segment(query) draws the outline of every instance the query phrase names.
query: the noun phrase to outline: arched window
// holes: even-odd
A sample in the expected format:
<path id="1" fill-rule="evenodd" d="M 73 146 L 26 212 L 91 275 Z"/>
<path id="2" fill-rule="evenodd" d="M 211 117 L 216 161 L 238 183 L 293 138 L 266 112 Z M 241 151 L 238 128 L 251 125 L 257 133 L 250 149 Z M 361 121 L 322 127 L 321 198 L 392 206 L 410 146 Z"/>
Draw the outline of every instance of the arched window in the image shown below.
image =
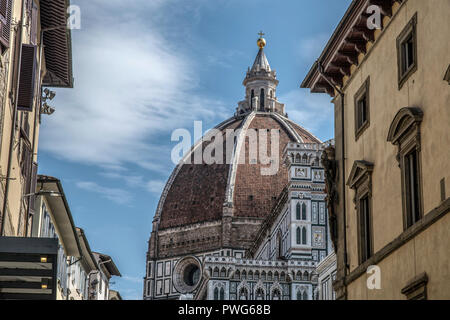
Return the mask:
<path id="1" fill-rule="evenodd" d="M 248 275 L 248 279 L 251 280 L 253 280 L 253 272 L 251 271 L 249 271 Z"/>
<path id="2" fill-rule="evenodd" d="M 214 300 L 219 300 L 219 289 L 216 287 L 214 290 Z"/>
<path id="3" fill-rule="evenodd" d="M 270 270 L 267 275 L 267 279 L 268 281 L 272 281 L 272 273 Z"/>
<path id="4" fill-rule="evenodd" d="M 213 272 L 213 277 L 219 277 L 219 269 L 216 267 Z"/>
<path id="5" fill-rule="evenodd" d="M 301 220 L 301 207 L 300 203 L 297 203 L 296 208 L 296 218 L 297 220 Z"/>
<path id="6" fill-rule="evenodd" d="M 224 268 L 222 268 L 220 273 L 220 277 L 224 277 L 222 278 L 226 277 L 226 269 Z"/>
<path id="7" fill-rule="evenodd" d="M 260 111 L 264 111 L 265 107 L 265 93 L 264 89 L 261 89 L 260 98 Z"/>
<path id="8" fill-rule="evenodd" d="M 235 278 L 236 279 L 240 279 L 240 272 L 238 269 L 235 273 L 234 279 Z"/>
<path id="9" fill-rule="evenodd" d="M 298 271 L 296 275 L 296 280 L 301 280 L 302 276 L 301 271 Z"/>
<path id="10" fill-rule="evenodd" d="M 240 289 L 239 294 L 239 300 L 248 300 L 248 292 L 246 288 L 244 287 Z"/>
<path id="11" fill-rule="evenodd" d="M 305 163 L 307 163 L 307 156 L 305 153 L 302 158 L 302 162 Z"/>
<path id="12" fill-rule="evenodd" d="M 260 276 L 259 271 L 255 271 L 254 278 L 254 280 L 259 280 L 259 274 Z"/>
<path id="13" fill-rule="evenodd" d="M 300 227 L 297 227 L 296 234 L 296 240 L 297 244 L 302 244 L 301 239 L 301 231 Z"/>
<path id="14" fill-rule="evenodd" d="M 306 209 L 306 205 L 304 202 L 302 205 L 302 220 L 306 220 L 307 218 Z"/>
<path id="15" fill-rule="evenodd" d="M 297 300 L 302 300 L 302 293 L 299 291 L 297 291 L 296 301 Z"/>
<path id="16" fill-rule="evenodd" d="M 306 270 L 303 275 L 303 280 L 308 280 L 309 278 L 309 274 Z"/>
<path id="17" fill-rule="evenodd" d="M 301 300 L 308 300 L 308 296 L 306 291 L 303 292 L 303 298 L 302 296 L 303 299 Z"/>
<path id="18" fill-rule="evenodd" d="M 250 104 L 253 110 L 254 105 L 253 107 L 254 90 L 252 88 L 251 93 L 251 97 Z"/>
<path id="19" fill-rule="evenodd" d="M 273 98 L 273 92 L 274 91 L 270 90 L 270 98 Z"/>
<path id="20" fill-rule="evenodd" d="M 225 300 L 224 293 L 224 288 L 221 288 L 220 291 L 219 300 Z"/>
<path id="21" fill-rule="evenodd" d="M 300 154 L 297 154 L 296 157 L 296 161 L 294 162 L 299 163 L 301 162 L 301 158 Z"/>
<path id="22" fill-rule="evenodd" d="M 242 273 L 241 279 L 246 279 L 247 275 L 246 271 L 244 270 Z"/>
<path id="23" fill-rule="evenodd" d="M 307 234 L 306 227 L 303 227 L 302 230 L 302 244 L 305 245 L 307 244 Z"/>

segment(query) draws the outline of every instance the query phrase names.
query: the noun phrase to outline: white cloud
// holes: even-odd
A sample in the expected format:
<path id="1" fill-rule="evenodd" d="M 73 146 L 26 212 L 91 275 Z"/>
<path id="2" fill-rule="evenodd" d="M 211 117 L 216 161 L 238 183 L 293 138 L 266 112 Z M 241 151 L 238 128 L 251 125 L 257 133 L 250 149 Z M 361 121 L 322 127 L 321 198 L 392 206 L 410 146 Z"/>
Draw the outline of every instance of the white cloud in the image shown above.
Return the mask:
<path id="1" fill-rule="evenodd" d="M 132 200 L 131 194 L 127 191 L 122 189 L 105 187 L 101 186 L 94 182 L 86 181 L 76 182 L 76 186 L 82 189 L 90 192 L 99 194 L 102 197 L 122 205 L 127 204 Z"/>
<path id="2" fill-rule="evenodd" d="M 288 107 L 287 111 L 290 119 L 301 125 L 315 135 L 322 139 L 329 139 L 333 136 L 334 114 L 334 107 L 329 96 L 325 94 L 313 94 L 308 90 L 302 89 L 298 89 L 281 96 L 279 100 L 286 104 Z"/>
<path id="3" fill-rule="evenodd" d="M 207 119 L 215 119 L 226 107 L 220 102 L 196 93 L 198 82 L 193 63 L 175 46 L 165 39 L 149 17 L 168 1 L 160 1 L 148 6 L 148 1 L 134 0 L 126 4 L 128 19 L 119 19 L 108 16 L 108 8 L 104 8 L 104 3 L 94 2 L 81 5 L 82 15 L 89 23 L 81 24 L 85 29 L 73 31 L 73 47 L 75 82 L 75 89 L 57 90 L 57 96 L 52 104 L 58 109 L 53 116 L 44 118 L 41 135 L 41 148 L 63 159 L 88 164 L 92 164 L 115 170 L 122 169 L 127 162 L 139 165 L 148 169 L 162 172 L 168 170 L 158 163 L 161 157 L 161 142 L 156 137 L 160 138 L 162 132 L 169 132 L 175 128 L 184 127 L 194 120 Z M 147 19 L 142 20 L 138 17 L 146 9 Z M 118 6 L 113 10 L 118 10 L 122 1 L 108 2 Z M 94 19 L 87 18 L 95 12 Z M 167 134 L 168 143 L 171 135 Z"/>

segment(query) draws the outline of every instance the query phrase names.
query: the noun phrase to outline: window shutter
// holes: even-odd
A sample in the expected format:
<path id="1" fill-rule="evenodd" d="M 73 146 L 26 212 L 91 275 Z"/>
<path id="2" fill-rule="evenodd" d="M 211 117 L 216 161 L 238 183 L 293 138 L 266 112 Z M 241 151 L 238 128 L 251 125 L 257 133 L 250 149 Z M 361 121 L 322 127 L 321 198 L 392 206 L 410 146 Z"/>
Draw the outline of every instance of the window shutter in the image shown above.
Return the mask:
<path id="1" fill-rule="evenodd" d="M 36 46 L 30 45 L 22 44 L 22 56 L 21 61 L 20 74 L 18 98 L 18 110 L 23 111 L 31 112 L 33 108 L 33 103 L 35 83 L 36 63 Z"/>
<path id="2" fill-rule="evenodd" d="M 12 0 L 0 0 L 0 42 L 4 47 L 9 48 L 10 44 L 10 40 L 11 10 Z"/>

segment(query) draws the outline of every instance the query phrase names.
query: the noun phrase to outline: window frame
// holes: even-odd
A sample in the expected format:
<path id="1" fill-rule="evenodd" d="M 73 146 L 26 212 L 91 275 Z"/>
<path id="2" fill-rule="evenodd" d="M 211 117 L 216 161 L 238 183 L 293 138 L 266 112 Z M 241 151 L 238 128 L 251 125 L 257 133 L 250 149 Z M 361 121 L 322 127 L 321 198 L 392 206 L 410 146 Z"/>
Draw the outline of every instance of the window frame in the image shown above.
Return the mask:
<path id="1" fill-rule="evenodd" d="M 359 138 L 370 125 L 370 75 L 364 82 L 363 84 L 354 96 L 354 111 L 355 133 L 355 140 L 356 142 Z M 365 98 L 366 104 L 366 120 L 359 124 L 359 107 L 360 103 L 363 98 Z"/>
<path id="2" fill-rule="evenodd" d="M 397 38 L 397 58 L 398 80 L 398 89 L 401 90 L 403 86 L 414 72 L 417 71 L 418 65 L 417 56 L 418 58 L 417 49 L 417 12 L 416 12 Z M 404 57 L 403 56 L 403 46 L 410 37 L 412 37 L 413 43 L 413 64 L 405 70 L 403 70 Z"/>
<path id="3" fill-rule="evenodd" d="M 347 183 L 349 187 L 355 191 L 354 201 L 357 221 L 357 234 L 358 256 L 358 261 L 360 265 L 370 259 L 374 254 L 373 210 L 372 191 L 372 174 L 374 165 L 371 163 L 363 160 L 355 161 Z M 363 224 L 362 213 L 363 215 L 361 203 L 367 197 L 368 207 L 367 217 L 364 221 L 368 220 L 367 226 L 364 226 L 365 232 L 365 238 L 362 233 Z M 369 246 L 367 246 L 367 241 L 369 241 Z M 367 229 L 369 233 L 367 236 Z"/>
<path id="4" fill-rule="evenodd" d="M 390 127 L 387 140 L 398 147 L 398 152 L 396 157 L 400 168 L 401 174 L 402 201 L 403 227 L 404 231 L 410 228 L 422 219 L 424 215 L 423 204 L 423 182 L 421 154 L 421 140 L 420 125 L 423 118 L 423 113 L 421 109 L 416 107 L 407 107 L 399 110 Z M 408 201 L 407 192 L 406 165 L 405 161 L 407 156 L 412 152 L 416 152 L 417 178 L 417 191 L 419 218 L 413 218 Z"/>

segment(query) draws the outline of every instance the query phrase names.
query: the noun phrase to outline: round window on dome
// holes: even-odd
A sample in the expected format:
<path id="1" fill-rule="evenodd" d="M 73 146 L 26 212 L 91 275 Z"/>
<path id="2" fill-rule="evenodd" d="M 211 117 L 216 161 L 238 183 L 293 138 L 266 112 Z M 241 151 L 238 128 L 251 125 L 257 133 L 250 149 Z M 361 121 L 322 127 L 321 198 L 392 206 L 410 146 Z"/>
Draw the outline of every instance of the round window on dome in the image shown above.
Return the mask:
<path id="1" fill-rule="evenodd" d="M 196 257 L 190 256 L 182 259 L 175 265 L 173 276 L 173 284 L 176 290 L 182 294 L 191 293 L 196 290 L 199 284 L 202 277 L 202 268 L 201 263 Z"/>

